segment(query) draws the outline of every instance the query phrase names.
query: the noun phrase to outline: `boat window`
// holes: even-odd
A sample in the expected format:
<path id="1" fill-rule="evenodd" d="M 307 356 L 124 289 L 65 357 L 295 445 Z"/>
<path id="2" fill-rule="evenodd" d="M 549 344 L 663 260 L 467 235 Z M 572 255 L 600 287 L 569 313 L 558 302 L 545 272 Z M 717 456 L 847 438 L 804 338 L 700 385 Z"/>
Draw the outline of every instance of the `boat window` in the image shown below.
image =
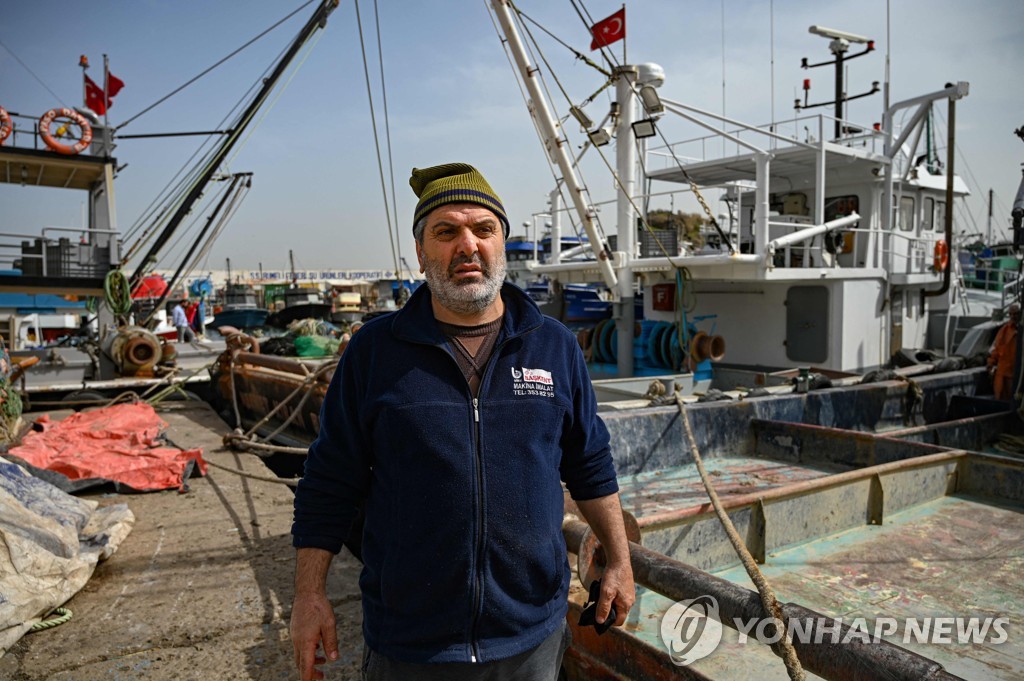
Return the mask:
<path id="1" fill-rule="evenodd" d="M 942 231 L 945 229 L 946 215 L 946 201 L 937 201 L 935 206 L 934 217 L 934 230 L 938 231 Z"/>
<path id="2" fill-rule="evenodd" d="M 899 226 L 902 231 L 911 231 L 915 226 L 915 204 L 914 197 L 905 196 L 900 199 L 898 222 Z"/>
<path id="3" fill-rule="evenodd" d="M 849 215 L 856 212 L 859 213 L 859 197 L 856 195 L 842 195 L 844 196 L 826 197 L 824 209 L 824 218 L 825 222 Z M 856 229 L 860 223 L 856 223 L 847 227 L 846 229 Z"/>
<path id="4" fill-rule="evenodd" d="M 935 223 L 934 219 L 935 205 L 935 200 L 930 197 L 924 198 L 924 209 L 922 219 L 922 227 L 923 231 L 929 231 L 933 229 Z"/>

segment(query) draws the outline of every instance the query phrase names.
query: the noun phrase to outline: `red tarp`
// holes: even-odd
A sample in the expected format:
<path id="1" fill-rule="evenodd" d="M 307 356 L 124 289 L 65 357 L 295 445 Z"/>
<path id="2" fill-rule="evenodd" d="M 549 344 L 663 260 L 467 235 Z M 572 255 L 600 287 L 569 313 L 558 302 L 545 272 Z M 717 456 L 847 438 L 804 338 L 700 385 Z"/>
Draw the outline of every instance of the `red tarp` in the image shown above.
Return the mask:
<path id="1" fill-rule="evenodd" d="M 41 431 L 32 430 L 24 437 L 21 445 L 8 452 L 35 467 L 57 472 L 71 480 L 104 479 L 141 491 L 181 488 L 195 464 L 203 476 L 208 468 L 202 457 L 202 449 L 183 450 L 162 445 L 157 438 L 168 425 L 156 413 L 151 405 L 140 404 L 119 404 L 86 412 L 79 412 L 53 424 L 45 414 L 35 422 Z"/>

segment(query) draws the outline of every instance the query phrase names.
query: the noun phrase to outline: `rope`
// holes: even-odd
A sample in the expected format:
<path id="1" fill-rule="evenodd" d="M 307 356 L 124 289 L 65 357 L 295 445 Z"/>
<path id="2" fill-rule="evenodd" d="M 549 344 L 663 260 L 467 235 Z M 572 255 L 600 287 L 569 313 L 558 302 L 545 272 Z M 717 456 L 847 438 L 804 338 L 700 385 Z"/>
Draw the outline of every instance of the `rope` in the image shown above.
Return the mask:
<path id="1" fill-rule="evenodd" d="M 240 476 L 257 480 L 285 485 L 291 487 L 296 487 L 298 483 L 298 479 L 283 479 L 275 477 L 254 474 L 212 462 L 207 459 L 206 464 L 212 467 L 239 475 Z"/>
<path id="2" fill-rule="evenodd" d="M 733 547 L 758 591 L 764 608 L 777 630 L 783 634 L 777 645 L 786 667 L 789 678 L 793 681 L 803 681 L 805 676 L 784 623 L 782 609 L 772 589 L 758 568 L 754 559 L 740 537 L 724 509 L 704 467 L 681 395 L 677 391 L 675 398 L 695 462 L 699 474 L 717 515 Z"/>
<path id="3" fill-rule="evenodd" d="M 264 443 L 245 439 L 240 433 L 235 432 L 224 436 L 224 441 L 225 445 L 232 448 L 249 449 L 257 450 L 257 456 L 261 452 L 293 454 L 304 455 L 308 454 L 308 448 L 300 447 L 291 447 Z"/>
<path id="4" fill-rule="evenodd" d="M 74 613 L 69 609 L 61 607 L 56 607 L 49 615 L 57 615 L 57 617 L 42 620 L 33 624 L 30 629 L 30 632 L 36 632 L 54 628 L 72 619 Z"/>
<path id="5" fill-rule="evenodd" d="M 224 445 L 230 448 L 251 449 L 275 453 L 299 454 L 304 455 L 308 453 L 307 448 L 274 445 L 267 442 L 289 426 L 301 412 L 301 409 L 312 394 L 310 387 L 323 374 L 335 368 L 336 364 L 332 362 L 325 363 L 315 371 L 305 376 L 302 382 L 286 397 L 246 432 L 242 432 L 242 423 L 238 406 L 238 394 L 235 379 L 235 361 L 233 356 L 230 366 L 232 401 L 236 424 L 235 431 L 224 437 Z M 291 403 L 294 397 L 304 391 L 303 395 L 286 419 L 273 431 L 264 438 L 257 439 L 256 431 L 280 411 Z"/>
<path id="6" fill-rule="evenodd" d="M 121 269 L 114 269 L 107 273 L 104 282 L 105 299 L 108 306 L 116 316 L 126 316 L 130 311 L 132 302 L 130 285 L 127 277 Z"/>

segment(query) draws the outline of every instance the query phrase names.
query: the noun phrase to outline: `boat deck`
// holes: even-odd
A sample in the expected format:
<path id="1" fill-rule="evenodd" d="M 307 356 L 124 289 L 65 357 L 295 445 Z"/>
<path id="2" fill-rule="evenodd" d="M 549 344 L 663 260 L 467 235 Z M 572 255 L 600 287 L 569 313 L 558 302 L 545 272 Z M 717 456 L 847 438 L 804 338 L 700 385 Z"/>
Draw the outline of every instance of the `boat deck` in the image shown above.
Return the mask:
<path id="1" fill-rule="evenodd" d="M 865 618 L 872 632 L 877 618 L 916 619 L 947 617 L 1008 618 L 1005 643 L 960 643 L 955 624 L 948 644 L 918 642 L 916 634 L 900 629 L 886 640 L 941 663 L 948 672 L 969 679 L 1019 679 L 1024 666 L 1024 642 L 1019 637 L 1024 616 L 1024 583 L 1020 578 L 1024 564 L 1024 544 L 1020 542 L 1024 525 L 1024 506 L 1006 506 L 968 497 L 949 496 L 895 514 L 882 526 L 868 525 L 770 555 L 762 569 L 781 602 L 797 602 L 810 609 L 851 622 L 854 618 Z M 748 588 L 755 588 L 742 568 L 732 568 L 716 574 Z"/>
<path id="2" fill-rule="evenodd" d="M 710 508 L 707 495 L 696 468 L 691 465 L 621 476 L 619 480 L 621 501 L 624 509 L 633 514 L 642 526 L 653 522 L 665 514 L 688 508 L 693 510 Z M 714 481 L 715 488 L 720 497 L 727 497 L 762 493 L 781 486 L 820 478 L 844 470 L 838 466 L 796 464 L 755 457 L 719 457 L 705 460 L 705 468 Z"/>
<path id="3" fill-rule="evenodd" d="M 760 568 L 781 602 L 796 603 L 851 626 L 856 618 L 864 618 L 868 632 L 874 632 L 878 618 L 895 618 L 899 629 L 884 640 L 940 663 L 948 673 L 967 679 L 1019 679 L 1024 668 L 1024 642 L 1019 638 L 1020 624 L 1024 619 L 1024 585 L 1019 576 L 1024 565 L 1024 544 L 1020 543 L 1024 506 L 998 504 L 965 496 L 948 496 L 893 515 L 882 526 L 866 525 L 771 554 Z M 750 639 L 741 644 L 737 630 L 723 626 L 721 643 L 713 653 L 684 668 L 710 679 L 783 681 L 788 678 L 783 662 L 768 647 Z M 1006 642 L 959 642 L 956 622 L 936 642 L 918 641 L 918 635 L 905 629 L 905 620 L 943 617 L 1008 617 Z M 660 620 L 673 601 L 642 586 L 624 629 L 652 650 L 665 651 Z M 736 566 L 712 573 L 751 590 L 755 588 L 743 568 Z M 677 678 L 669 664 L 650 678 Z M 572 599 L 578 605 L 584 600 L 581 588 Z M 807 678 L 821 678 L 807 671 Z"/>

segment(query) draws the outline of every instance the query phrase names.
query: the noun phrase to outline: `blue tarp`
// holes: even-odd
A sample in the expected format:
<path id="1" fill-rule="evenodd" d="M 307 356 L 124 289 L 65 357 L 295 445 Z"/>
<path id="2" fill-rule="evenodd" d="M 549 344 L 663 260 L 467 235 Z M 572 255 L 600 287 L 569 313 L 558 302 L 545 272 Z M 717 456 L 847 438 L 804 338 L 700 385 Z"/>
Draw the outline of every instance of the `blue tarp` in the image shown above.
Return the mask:
<path id="1" fill-rule="evenodd" d="M 18 314 L 59 314 L 63 313 L 76 314 L 84 313 L 87 304 L 83 301 L 75 302 L 69 301 L 58 295 L 48 294 L 1 293 L 0 298 L 0 309 L 16 309 Z"/>

